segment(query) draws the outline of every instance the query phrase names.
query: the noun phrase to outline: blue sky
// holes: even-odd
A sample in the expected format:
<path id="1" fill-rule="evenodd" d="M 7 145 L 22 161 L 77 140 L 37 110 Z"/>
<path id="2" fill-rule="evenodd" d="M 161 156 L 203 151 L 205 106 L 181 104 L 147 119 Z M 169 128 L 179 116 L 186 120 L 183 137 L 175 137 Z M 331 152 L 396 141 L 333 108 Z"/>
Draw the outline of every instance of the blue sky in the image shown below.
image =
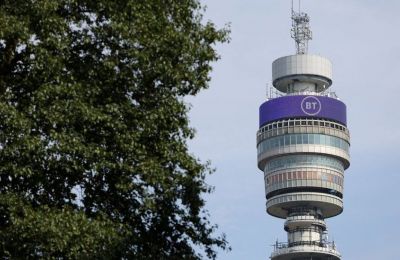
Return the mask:
<path id="1" fill-rule="evenodd" d="M 340 216 L 327 220 L 330 238 L 334 239 L 345 260 L 355 260 L 398 259 L 400 203 L 400 174 L 399 170 L 400 154 L 400 84 L 398 79 L 400 75 L 400 1 L 344 0 L 302 0 L 302 9 L 310 15 L 313 39 L 310 43 L 309 53 L 323 55 L 333 62 L 333 84 L 332 89 L 348 107 L 348 125 L 351 132 L 351 165 L 345 175 L 344 211 Z M 217 189 L 212 195 L 206 196 L 207 206 L 213 222 L 218 224 L 220 232 L 225 232 L 233 249 L 230 253 L 220 252 L 218 259 L 268 259 L 275 240 L 286 241 L 286 234 L 283 229 L 283 220 L 277 219 L 266 214 L 263 174 L 256 166 L 256 155 L 255 136 L 258 126 L 258 107 L 265 99 L 266 85 L 271 79 L 271 64 L 274 59 L 295 53 L 294 41 L 290 37 L 290 0 L 202 0 L 207 7 L 205 19 L 214 21 L 219 28 L 230 22 L 232 31 L 230 43 L 216 46 L 222 60 L 215 63 L 209 90 L 204 91 L 194 98 L 187 99 L 193 105 L 190 113 L 191 125 L 197 129 L 197 136 L 189 145 L 191 152 L 203 160 L 210 160 L 217 171 L 206 180 Z"/>

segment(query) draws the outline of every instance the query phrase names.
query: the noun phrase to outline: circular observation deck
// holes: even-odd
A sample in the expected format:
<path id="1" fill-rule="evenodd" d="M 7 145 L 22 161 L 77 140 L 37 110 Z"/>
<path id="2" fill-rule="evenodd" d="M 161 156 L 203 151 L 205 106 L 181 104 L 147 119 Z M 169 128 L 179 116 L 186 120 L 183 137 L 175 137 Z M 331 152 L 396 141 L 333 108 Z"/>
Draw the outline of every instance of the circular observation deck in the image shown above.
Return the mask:
<path id="1" fill-rule="evenodd" d="M 343 201 L 336 196 L 320 192 L 295 192 L 291 193 L 286 193 L 281 195 L 275 196 L 267 200 L 266 206 L 268 214 L 280 218 L 285 219 L 289 216 L 289 212 L 290 208 L 301 207 L 315 208 L 320 209 L 324 218 L 328 218 L 333 217 L 342 213 L 343 209 Z"/>
<path id="2" fill-rule="evenodd" d="M 296 246 L 288 247 L 283 247 L 275 249 L 271 256 L 271 260 L 310 260 L 308 259 L 317 260 L 340 260 L 341 254 L 336 250 L 335 246 L 329 245 L 322 246 L 316 245 L 300 245 Z"/>
<path id="3" fill-rule="evenodd" d="M 305 87 L 312 88 L 317 92 L 321 92 L 329 88 L 332 83 L 332 63 L 326 58 L 316 55 L 300 54 L 302 55 L 292 55 L 279 58 L 274 61 L 272 65 L 272 78 L 274 87 L 280 91 L 285 93 L 289 93 L 299 91 Z"/>

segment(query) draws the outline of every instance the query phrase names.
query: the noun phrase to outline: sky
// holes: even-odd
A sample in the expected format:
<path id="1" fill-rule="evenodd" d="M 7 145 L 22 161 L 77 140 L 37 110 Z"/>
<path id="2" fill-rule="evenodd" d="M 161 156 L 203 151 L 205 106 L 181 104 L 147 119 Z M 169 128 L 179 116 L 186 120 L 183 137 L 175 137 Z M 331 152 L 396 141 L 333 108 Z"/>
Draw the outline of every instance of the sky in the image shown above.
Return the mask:
<path id="1" fill-rule="evenodd" d="M 331 88 L 347 106 L 348 124 L 351 134 L 351 165 L 345 174 L 344 211 L 341 215 L 327 220 L 330 240 L 334 240 L 344 260 L 355 260 L 398 259 L 400 203 L 400 174 L 399 170 L 400 156 L 400 38 L 400 0 L 375 1 L 369 0 L 302 0 L 302 10 L 310 15 L 313 39 L 309 44 L 309 53 L 323 55 L 333 62 L 333 84 Z M 275 218 L 266 214 L 263 174 L 256 166 L 256 132 L 258 128 L 258 106 L 265 101 L 266 84 L 271 84 L 271 63 L 278 57 L 295 54 L 295 43 L 290 37 L 290 0 L 201 0 L 207 7 L 204 18 L 213 22 L 220 28 L 230 23 L 232 42 L 215 46 L 222 59 L 214 64 L 209 89 L 186 101 L 192 105 L 190 114 L 191 126 L 197 129 L 197 135 L 189 144 L 190 151 L 203 161 L 210 160 L 216 172 L 207 178 L 207 182 L 215 187 L 215 192 L 205 197 L 212 222 L 218 224 L 220 233 L 224 232 L 232 248 L 230 252 L 219 251 L 218 259 L 228 260 L 245 259 L 269 259 L 274 241 L 286 241 L 286 233 L 283 229 L 284 220 Z"/>

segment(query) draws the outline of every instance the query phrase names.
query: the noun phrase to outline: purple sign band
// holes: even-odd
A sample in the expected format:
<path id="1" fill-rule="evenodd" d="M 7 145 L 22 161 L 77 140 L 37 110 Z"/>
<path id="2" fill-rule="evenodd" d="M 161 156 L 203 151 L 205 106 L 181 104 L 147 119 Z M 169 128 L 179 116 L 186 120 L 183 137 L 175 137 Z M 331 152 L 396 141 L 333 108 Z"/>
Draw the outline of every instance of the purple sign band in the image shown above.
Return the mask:
<path id="1" fill-rule="evenodd" d="M 324 96 L 293 95 L 294 96 L 285 96 L 277 98 L 265 102 L 259 107 L 260 115 L 259 119 L 260 127 L 268 123 L 282 119 L 295 118 L 316 118 L 332 120 L 340 123 L 346 126 L 347 125 L 346 114 L 346 105 L 342 102 L 336 99 Z"/>

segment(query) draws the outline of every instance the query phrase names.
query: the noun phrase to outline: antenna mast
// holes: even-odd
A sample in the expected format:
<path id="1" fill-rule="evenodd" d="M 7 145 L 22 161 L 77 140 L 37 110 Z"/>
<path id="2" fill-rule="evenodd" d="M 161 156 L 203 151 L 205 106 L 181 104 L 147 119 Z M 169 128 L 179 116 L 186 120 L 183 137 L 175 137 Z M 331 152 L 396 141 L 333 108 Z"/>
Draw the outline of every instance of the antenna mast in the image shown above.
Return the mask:
<path id="1" fill-rule="evenodd" d="M 295 40 L 297 52 L 297 54 L 306 54 L 308 51 L 308 41 L 312 39 L 312 33 L 310 29 L 310 17 L 305 13 L 300 11 L 300 0 L 299 1 L 299 11 L 295 13 L 293 6 L 293 0 L 292 1 L 291 16 L 292 22 L 291 37 Z"/>

